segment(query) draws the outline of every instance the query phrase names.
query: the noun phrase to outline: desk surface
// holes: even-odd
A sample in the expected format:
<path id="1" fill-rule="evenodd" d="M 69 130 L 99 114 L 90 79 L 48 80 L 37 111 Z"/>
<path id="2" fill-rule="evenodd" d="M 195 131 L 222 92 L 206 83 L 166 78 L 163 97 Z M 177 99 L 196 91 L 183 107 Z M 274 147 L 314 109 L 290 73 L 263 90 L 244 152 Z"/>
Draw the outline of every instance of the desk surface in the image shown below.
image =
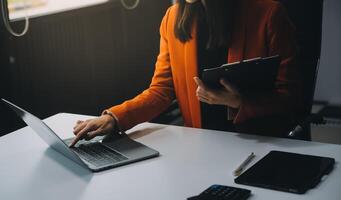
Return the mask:
<path id="1" fill-rule="evenodd" d="M 221 184 L 246 188 L 252 190 L 252 196 L 249 200 L 264 200 L 268 199 L 285 200 L 304 199 L 315 200 L 327 199 L 332 200 L 339 200 L 341 196 L 341 170 L 338 163 L 341 158 L 341 145 L 337 145 L 284 139 L 244 135 L 239 134 L 163 125 L 144 123 L 134 128 L 128 132 L 132 138 L 158 150 L 161 155 L 160 157 L 93 174 L 51 149 L 28 127 L 19 130 L 0 138 L 0 199 L 9 200 L 17 200 L 28 199 L 37 200 L 44 199 L 99 200 L 104 199 L 117 200 L 135 200 L 139 199 L 154 200 L 184 200 L 188 197 L 199 193 L 212 184 Z M 252 151 L 257 155 L 251 164 L 253 164 L 271 150 L 278 150 L 332 157 L 336 158 L 336 165 L 331 174 L 314 189 L 310 190 L 304 195 L 293 194 L 234 184 L 232 172 Z M 62 138 L 72 137 L 72 128 L 77 119 L 85 119 L 90 117 L 63 113 L 55 115 L 44 121 Z"/>

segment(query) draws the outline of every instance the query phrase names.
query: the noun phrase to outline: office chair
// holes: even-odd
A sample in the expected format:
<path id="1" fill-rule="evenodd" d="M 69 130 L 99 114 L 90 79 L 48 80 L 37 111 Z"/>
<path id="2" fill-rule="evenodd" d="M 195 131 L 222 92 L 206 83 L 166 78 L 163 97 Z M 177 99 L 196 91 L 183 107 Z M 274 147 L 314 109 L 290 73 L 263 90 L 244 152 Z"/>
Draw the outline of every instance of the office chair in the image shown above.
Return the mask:
<path id="1" fill-rule="evenodd" d="M 309 140 L 311 139 L 310 132 L 310 122 L 319 123 L 320 117 L 311 116 L 311 111 L 312 107 L 318 70 L 321 50 L 322 30 L 323 6 L 323 0 L 315 0 L 311 1 L 305 0 L 276 0 L 283 4 L 296 28 L 296 37 L 298 48 L 298 60 L 300 72 L 302 80 L 303 92 L 303 98 L 304 106 L 302 114 L 300 117 L 300 123 L 302 128 L 293 135 L 291 137 L 296 139 Z"/>

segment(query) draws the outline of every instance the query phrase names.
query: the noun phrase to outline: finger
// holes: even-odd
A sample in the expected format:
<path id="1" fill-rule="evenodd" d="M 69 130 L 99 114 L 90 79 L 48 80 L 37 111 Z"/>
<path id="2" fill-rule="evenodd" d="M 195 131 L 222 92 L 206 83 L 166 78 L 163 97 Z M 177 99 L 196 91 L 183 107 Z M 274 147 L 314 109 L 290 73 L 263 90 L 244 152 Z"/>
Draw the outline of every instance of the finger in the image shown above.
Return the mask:
<path id="1" fill-rule="evenodd" d="M 215 91 L 206 87 L 204 83 L 197 77 L 194 77 L 194 79 L 198 86 L 197 91 L 197 92 L 202 91 L 202 94 L 208 97 L 214 97 L 215 95 Z"/>
<path id="2" fill-rule="evenodd" d="M 203 96 L 208 97 L 207 92 L 204 90 L 197 90 L 196 92 L 196 96 Z"/>
<path id="3" fill-rule="evenodd" d="M 210 101 L 211 99 L 211 98 L 204 95 L 198 94 L 197 96 L 198 100 L 203 99 L 207 101 Z"/>
<path id="4" fill-rule="evenodd" d="M 194 77 L 194 80 L 198 86 L 203 88 L 206 89 L 206 87 L 202 81 L 200 81 L 202 80 L 197 77 Z"/>
<path id="5" fill-rule="evenodd" d="M 199 101 L 204 103 L 211 104 L 212 102 L 208 99 L 200 97 L 198 97 L 198 99 Z"/>
<path id="6" fill-rule="evenodd" d="M 70 146 L 71 147 L 73 147 L 77 142 L 85 137 L 86 137 L 86 136 L 90 129 L 90 126 L 87 126 L 81 130 L 76 136 L 73 140 Z"/>
<path id="7" fill-rule="evenodd" d="M 209 96 L 207 91 L 206 90 L 201 88 L 202 87 L 198 87 L 196 94 L 199 95 L 203 96 L 207 96 L 208 97 Z"/>
<path id="8" fill-rule="evenodd" d="M 211 97 L 205 94 L 198 93 L 196 96 L 202 98 L 207 99 L 211 99 Z"/>
<path id="9" fill-rule="evenodd" d="M 101 129 L 97 129 L 99 130 L 92 131 L 88 133 L 85 139 L 88 140 L 90 140 L 99 135 L 101 135 L 103 130 Z"/>
<path id="10" fill-rule="evenodd" d="M 205 97 L 209 99 L 215 99 L 217 96 L 217 91 L 211 90 L 204 90 L 200 92 L 199 91 L 198 95 Z"/>
<path id="11" fill-rule="evenodd" d="M 197 92 L 195 93 L 211 98 L 209 97 L 214 97 L 216 93 L 216 91 L 208 88 L 202 88 L 200 85 L 197 89 Z"/>
<path id="12" fill-rule="evenodd" d="M 84 122 L 80 120 L 78 120 L 75 125 L 73 129 L 76 129 L 78 125 L 79 125 Z"/>
<path id="13" fill-rule="evenodd" d="M 69 146 L 71 148 L 72 146 L 73 148 L 75 144 L 81 139 L 82 135 L 81 134 L 77 134 L 79 135 L 75 135 L 77 136 L 74 138 Z"/>
<path id="14" fill-rule="evenodd" d="M 87 123 L 83 123 L 81 124 L 80 124 L 75 128 L 73 132 L 74 132 L 75 135 L 79 134 L 77 133 L 79 132 L 87 126 Z"/>
<path id="15" fill-rule="evenodd" d="M 73 128 L 74 132 L 78 127 L 81 127 L 79 126 L 83 124 L 81 122 L 80 124 L 76 124 Z"/>
<path id="16" fill-rule="evenodd" d="M 221 86 L 222 84 L 224 88 L 230 92 L 236 93 L 235 92 L 237 91 L 232 87 L 233 86 L 224 79 L 220 79 Z"/>
<path id="17" fill-rule="evenodd" d="M 80 140 L 87 136 L 87 133 L 85 132 L 82 134 L 80 134 L 76 135 L 76 136 L 71 143 L 69 147 L 74 147 L 75 144 Z"/>

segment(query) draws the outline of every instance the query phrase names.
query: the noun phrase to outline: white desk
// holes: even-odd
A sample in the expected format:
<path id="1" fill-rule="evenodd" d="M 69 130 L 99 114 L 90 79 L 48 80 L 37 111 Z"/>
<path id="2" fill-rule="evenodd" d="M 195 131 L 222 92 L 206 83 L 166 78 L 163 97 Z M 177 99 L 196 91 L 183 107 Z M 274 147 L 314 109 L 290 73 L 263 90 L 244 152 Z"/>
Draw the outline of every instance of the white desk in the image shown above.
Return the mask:
<path id="1" fill-rule="evenodd" d="M 337 161 L 341 160 L 341 146 L 337 145 L 253 136 L 230 133 L 144 123 L 130 131 L 132 137 L 145 144 L 160 151 L 160 157 L 93 174 L 84 169 L 48 147 L 31 129 L 27 127 L 0 138 L 0 200 L 42 200 L 65 199 L 100 200 L 104 199 L 117 200 L 183 200 L 190 196 L 197 194 L 212 184 L 217 183 L 251 189 L 253 194 L 250 200 L 290 200 L 299 199 L 320 200 L 324 199 L 337 200 L 341 199 L 341 170 L 337 162 L 330 176 L 314 189 L 310 190 L 304 195 L 299 195 L 234 184 L 232 172 L 252 151 L 258 156 L 252 163 L 254 163 L 271 150 L 279 150 L 334 157 Z M 55 132 L 63 138 L 72 137 L 72 128 L 76 120 L 89 118 L 85 116 L 67 114 L 58 114 L 45 120 Z"/>

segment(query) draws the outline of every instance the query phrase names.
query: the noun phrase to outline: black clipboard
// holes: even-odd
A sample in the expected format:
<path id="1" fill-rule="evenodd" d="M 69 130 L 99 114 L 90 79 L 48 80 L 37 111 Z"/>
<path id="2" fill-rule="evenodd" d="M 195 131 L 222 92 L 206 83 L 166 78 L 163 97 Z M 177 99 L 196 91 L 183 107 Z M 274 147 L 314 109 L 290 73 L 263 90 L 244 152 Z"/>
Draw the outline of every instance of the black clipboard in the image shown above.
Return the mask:
<path id="1" fill-rule="evenodd" d="M 220 79 L 225 79 L 231 84 L 242 94 L 256 92 L 272 92 L 275 88 L 275 83 L 277 76 L 281 59 L 279 55 L 263 58 L 255 58 L 234 63 L 224 64 L 220 67 L 205 69 L 202 72 L 202 80 L 204 84 L 211 88 L 218 88 L 223 86 L 219 83 Z"/>
<path id="2" fill-rule="evenodd" d="M 320 181 L 323 176 L 330 173 L 334 166 L 335 162 L 334 158 L 314 156 L 280 151 L 272 151 L 234 180 L 236 184 L 241 184 L 265 188 L 288 192 L 300 194 L 304 194 L 308 190 L 315 187 Z"/>

